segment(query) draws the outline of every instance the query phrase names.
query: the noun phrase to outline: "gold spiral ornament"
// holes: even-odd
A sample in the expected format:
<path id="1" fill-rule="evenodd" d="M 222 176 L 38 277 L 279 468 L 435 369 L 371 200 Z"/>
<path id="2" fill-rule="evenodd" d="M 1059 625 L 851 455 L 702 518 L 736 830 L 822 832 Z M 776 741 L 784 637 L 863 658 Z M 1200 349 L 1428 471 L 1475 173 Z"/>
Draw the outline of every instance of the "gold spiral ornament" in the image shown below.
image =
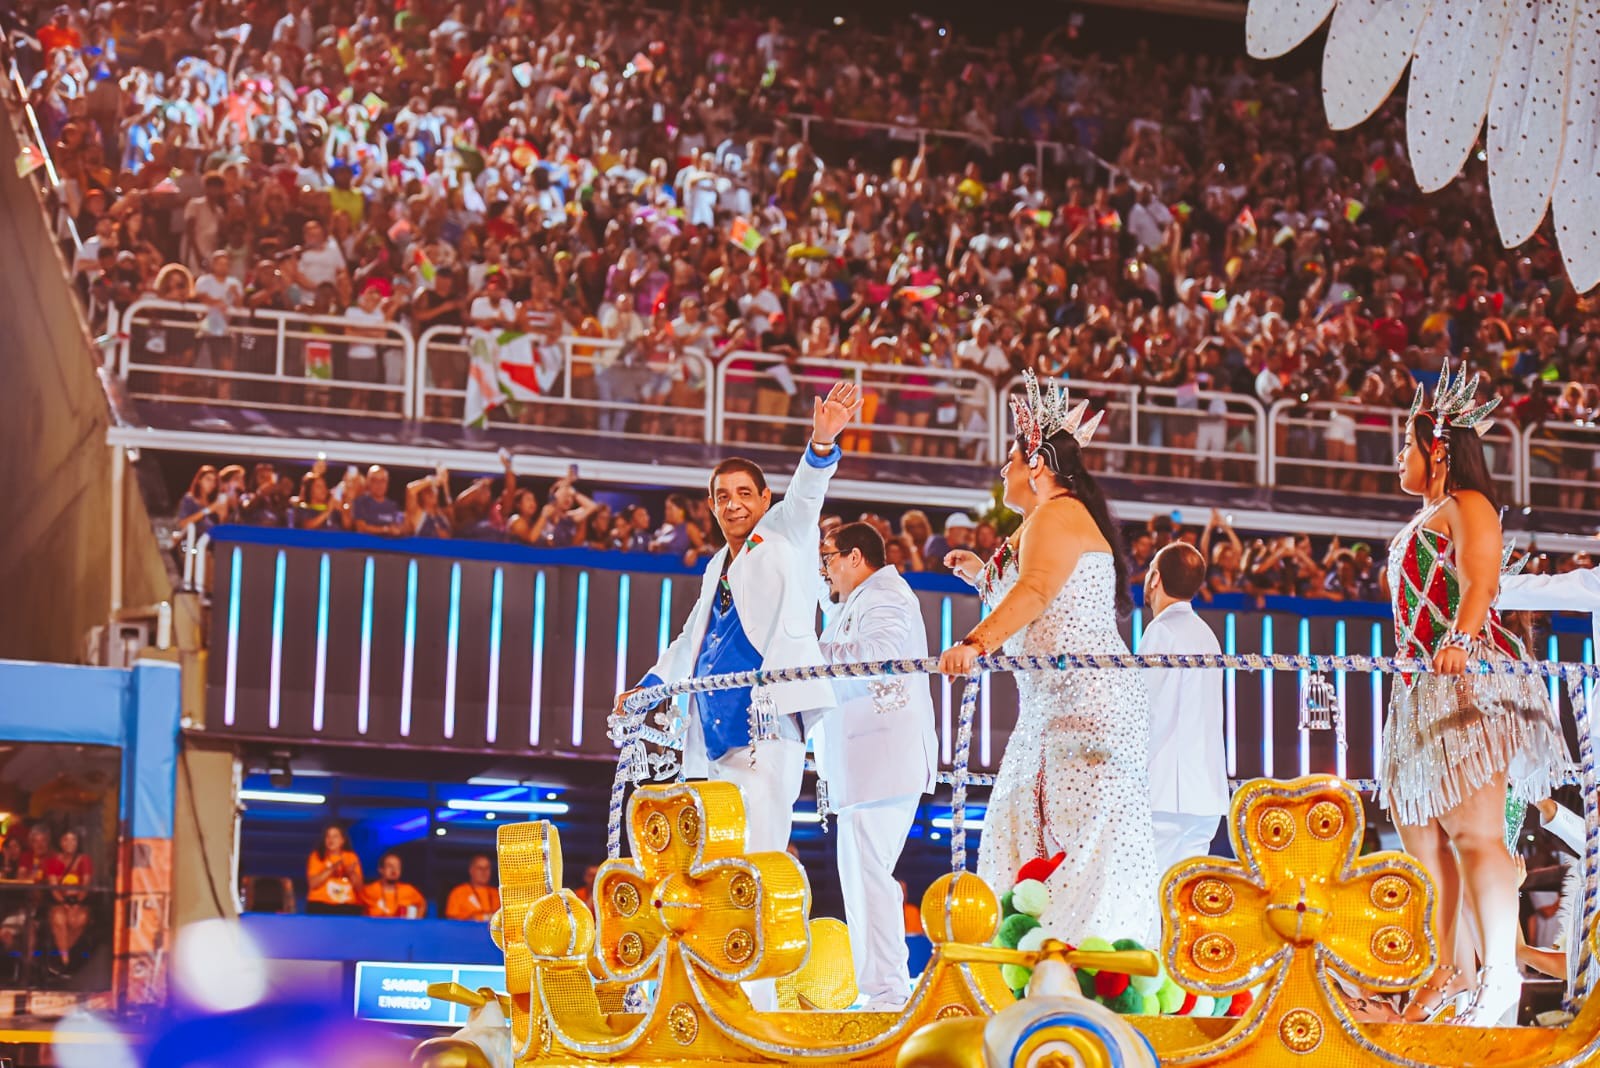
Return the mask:
<path id="1" fill-rule="evenodd" d="M 630 967 L 639 963 L 643 956 L 643 938 L 636 932 L 630 931 L 622 934 L 617 943 L 617 957 L 622 964 Z"/>
<path id="2" fill-rule="evenodd" d="M 740 873 L 731 880 L 729 886 L 729 899 L 737 907 L 743 909 L 750 909 L 756 905 L 758 898 L 758 886 L 754 877 L 747 873 Z"/>
<path id="3" fill-rule="evenodd" d="M 1293 1052 L 1299 1054 L 1306 1054 L 1316 1049 L 1322 1041 L 1324 1029 L 1322 1021 L 1316 1013 L 1306 1009 L 1296 1009 L 1286 1013 L 1279 1025 L 1279 1036 L 1284 1045 Z"/>
<path id="4" fill-rule="evenodd" d="M 1376 958 L 1386 964 L 1395 965 L 1403 963 L 1412 957 L 1415 947 L 1414 937 L 1402 928 L 1390 925 L 1380 928 L 1373 936 L 1371 942 L 1371 951 Z"/>
<path id="5" fill-rule="evenodd" d="M 1409 902 L 1412 891 L 1410 884 L 1405 879 L 1392 875 L 1387 875 L 1375 880 L 1370 891 L 1370 900 L 1375 907 L 1385 911 L 1399 911 Z"/>
<path id="6" fill-rule="evenodd" d="M 753 934 L 745 928 L 736 927 L 729 932 L 724 943 L 724 953 L 733 964 L 742 964 L 749 960 L 753 953 L 755 944 Z"/>
<path id="7" fill-rule="evenodd" d="M 1191 902 L 1196 911 L 1208 917 L 1216 917 L 1224 915 L 1231 911 L 1235 902 L 1234 890 L 1222 880 L 1214 879 L 1204 879 L 1195 884 L 1191 892 Z"/>
<path id="8" fill-rule="evenodd" d="M 670 845 L 672 834 L 671 822 L 665 814 L 660 812 L 652 812 L 645 820 L 642 831 L 643 843 L 654 852 L 662 852 Z"/>
<path id="9" fill-rule="evenodd" d="M 678 830 L 685 844 L 692 847 L 698 843 L 700 834 L 700 822 L 699 811 L 691 804 L 680 812 L 678 820 Z"/>
<path id="10" fill-rule="evenodd" d="M 641 902 L 640 896 L 636 887 L 628 882 L 619 882 L 613 888 L 611 896 L 613 906 L 622 917 L 632 917 L 637 911 Z"/>
<path id="11" fill-rule="evenodd" d="M 674 1039 L 680 1044 L 686 1046 L 691 1045 L 697 1039 L 699 1027 L 698 1015 L 693 1007 L 686 1002 L 678 1002 L 667 1013 L 667 1026 Z"/>
<path id="12" fill-rule="evenodd" d="M 1336 838 L 1344 828 L 1345 816 L 1343 809 L 1332 801 L 1324 801 L 1316 804 L 1311 808 L 1307 816 L 1307 827 L 1311 834 L 1319 840 L 1327 841 Z"/>
<path id="13" fill-rule="evenodd" d="M 1287 810 L 1275 807 L 1264 810 L 1256 823 L 1259 839 L 1267 848 L 1275 851 L 1284 849 L 1292 842 L 1295 836 L 1294 820 Z"/>
<path id="14" fill-rule="evenodd" d="M 1217 973 L 1227 970 L 1234 962 L 1237 956 L 1236 946 L 1230 938 L 1223 934 L 1213 933 L 1202 936 L 1196 941 L 1191 950 L 1191 956 L 1197 967 L 1206 972 Z"/>

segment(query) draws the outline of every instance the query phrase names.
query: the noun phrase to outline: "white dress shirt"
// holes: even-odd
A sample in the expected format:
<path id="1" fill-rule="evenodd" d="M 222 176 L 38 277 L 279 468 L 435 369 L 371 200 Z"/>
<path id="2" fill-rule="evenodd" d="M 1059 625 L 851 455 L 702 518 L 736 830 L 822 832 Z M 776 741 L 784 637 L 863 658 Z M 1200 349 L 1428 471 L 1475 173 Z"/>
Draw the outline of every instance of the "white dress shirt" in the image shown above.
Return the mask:
<path id="1" fill-rule="evenodd" d="M 1150 697 L 1150 775 L 1153 811 L 1197 815 L 1225 815 L 1229 806 L 1224 724 L 1223 675 L 1221 669 L 1149 669 L 1145 675 Z M 1137 651 L 1141 654 L 1215 654 L 1221 651 L 1212 629 L 1195 613 L 1190 603 L 1179 601 L 1168 606 L 1145 628 Z"/>

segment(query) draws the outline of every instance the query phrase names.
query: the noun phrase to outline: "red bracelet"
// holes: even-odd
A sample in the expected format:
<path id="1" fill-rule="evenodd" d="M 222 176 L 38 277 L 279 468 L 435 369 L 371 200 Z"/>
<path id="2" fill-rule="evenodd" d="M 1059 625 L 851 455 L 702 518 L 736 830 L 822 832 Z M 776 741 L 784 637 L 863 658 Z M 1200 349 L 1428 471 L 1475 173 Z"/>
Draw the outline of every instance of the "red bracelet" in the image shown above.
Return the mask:
<path id="1" fill-rule="evenodd" d="M 988 651 L 980 641 L 969 635 L 961 640 L 958 644 L 965 646 L 970 646 L 977 650 L 979 656 L 987 655 Z"/>

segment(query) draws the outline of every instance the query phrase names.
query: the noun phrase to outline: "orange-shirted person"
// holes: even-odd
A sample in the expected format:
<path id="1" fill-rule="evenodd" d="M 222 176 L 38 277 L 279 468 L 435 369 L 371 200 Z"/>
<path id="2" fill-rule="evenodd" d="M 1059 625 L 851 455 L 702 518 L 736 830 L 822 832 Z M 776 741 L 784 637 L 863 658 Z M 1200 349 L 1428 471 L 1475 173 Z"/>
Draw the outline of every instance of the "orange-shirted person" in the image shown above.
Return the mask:
<path id="1" fill-rule="evenodd" d="M 427 903 L 415 886 L 401 881 L 402 863 L 398 853 L 388 852 L 380 858 L 378 870 L 379 880 L 367 884 L 362 895 L 366 905 L 366 913 L 369 917 L 387 918 L 416 919 L 426 915 Z"/>
<path id="2" fill-rule="evenodd" d="M 337 825 L 328 825 L 324 831 L 322 846 L 310 854 L 307 865 L 307 883 L 306 912 L 313 914 L 341 914 L 360 915 L 366 913 L 361 896 L 364 884 L 359 858 L 350 850 L 343 830 Z"/>
<path id="3" fill-rule="evenodd" d="M 500 907 L 501 900 L 498 888 L 492 884 L 492 861 L 486 853 L 472 856 L 469 866 L 469 881 L 455 887 L 448 896 L 445 909 L 445 919 L 479 922 L 488 922 Z"/>

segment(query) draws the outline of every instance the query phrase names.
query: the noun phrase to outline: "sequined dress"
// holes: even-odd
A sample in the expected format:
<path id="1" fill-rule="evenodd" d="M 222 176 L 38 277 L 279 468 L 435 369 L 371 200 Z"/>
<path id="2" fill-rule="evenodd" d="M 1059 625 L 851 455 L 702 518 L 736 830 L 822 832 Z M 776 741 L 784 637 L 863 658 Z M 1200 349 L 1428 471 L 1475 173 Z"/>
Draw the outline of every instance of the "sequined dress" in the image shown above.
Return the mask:
<path id="1" fill-rule="evenodd" d="M 1451 809 L 1501 771 L 1506 772 L 1511 797 L 1529 803 L 1548 797 L 1570 760 L 1556 710 L 1543 677 L 1469 673 L 1455 678 L 1429 673 L 1394 677 L 1379 770 L 1382 802 L 1397 822 L 1417 826 Z M 1431 659 L 1450 630 L 1458 609 L 1461 586 L 1453 542 L 1447 535 L 1425 527 L 1445 501 L 1424 508 L 1390 543 L 1388 566 L 1398 657 Z M 1491 611 L 1483 635 L 1467 650 L 1469 660 L 1530 660 L 1521 642 Z"/>
<path id="2" fill-rule="evenodd" d="M 1020 866 L 1030 860 L 1064 851 L 1067 857 L 1049 880 L 1050 904 L 1041 922 L 1052 935 L 1075 943 L 1086 937 L 1132 938 L 1154 947 L 1159 935 L 1158 888 L 1148 776 L 1149 712 L 1147 691 L 1137 672 L 1111 670 L 1019 673 L 1020 717 L 1009 738 L 988 807 L 980 843 L 978 873 L 1001 891 L 1013 885 Z M 1003 652 L 1019 656 L 1089 653 L 1126 654 L 1129 650 L 1116 628 L 1114 560 L 1107 552 L 1083 553 L 1066 583 L 1039 617 L 1004 643 Z M 977 588 L 988 606 L 998 603 L 1020 576 L 1014 553 L 1004 546 L 980 575 Z"/>

